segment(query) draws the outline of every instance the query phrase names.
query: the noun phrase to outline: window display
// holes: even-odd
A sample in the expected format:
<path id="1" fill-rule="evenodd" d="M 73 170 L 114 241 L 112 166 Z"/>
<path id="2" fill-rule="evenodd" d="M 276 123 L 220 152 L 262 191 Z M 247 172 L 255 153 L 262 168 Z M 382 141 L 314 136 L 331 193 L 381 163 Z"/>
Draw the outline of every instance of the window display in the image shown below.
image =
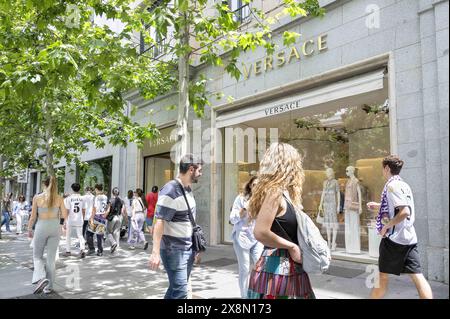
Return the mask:
<path id="1" fill-rule="evenodd" d="M 170 160 L 170 153 L 169 153 L 159 155 L 147 157 L 145 159 L 145 181 L 144 185 L 146 193 L 150 192 L 153 186 L 157 186 L 160 189 L 168 182 L 174 178 L 175 174 L 175 167 L 174 163 Z"/>
<path id="2" fill-rule="evenodd" d="M 362 212 L 362 206 L 361 189 L 359 184 L 359 180 L 355 177 L 355 169 L 352 165 L 346 168 L 346 174 L 349 178 L 346 183 L 345 192 L 345 201 L 344 206 L 345 218 L 344 216 L 345 224 L 345 248 L 347 253 L 360 253 L 361 248 L 360 239 L 360 216 Z"/>
<path id="3" fill-rule="evenodd" d="M 83 190 L 88 186 L 94 188 L 96 184 L 103 184 L 103 190 L 105 194 L 109 194 L 111 189 L 112 163 L 112 157 L 105 157 L 107 158 L 98 159 L 91 161 L 87 162 L 87 165 L 79 168 L 79 182 Z"/>
<path id="4" fill-rule="evenodd" d="M 323 212 L 324 221 L 320 227 L 332 250 L 349 254 L 361 254 L 369 251 L 369 227 L 375 215 L 366 209 L 366 203 L 373 200 L 377 201 L 384 184 L 381 169 L 381 159 L 390 153 L 389 111 L 384 102 L 387 96 L 380 96 L 376 102 L 369 105 L 358 105 L 336 108 L 336 104 L 328 106 L 312 107 L 304 110 L 300 109 L 277 115 L 242 123 L 234 127 L 253 128 L 257 130 L 261 128 L 278 128 L 278 141 L 291 144 L 304 156 L 303 165 L 305 172 L 305 178 L 302 197 L 304 210 L 314 221 L 319 211 Z M 238 162 L 224 165 L 224 191 L 223 195 L 224 233 L 225 242 L 229 238 L 228 231 L 227 218 L 233 199 L 241 190 L 244 184 L 258 169 L 259 158 L 257 153 L 256 163 L 246 162 Z"/>
<path id="5" fill-rule="evenodd" d="M 333 168 L 326 168 L 326 175 L 327 179 L 323 182 L 323 189 L 319 206 L 318 213 L 322 214 L 324 219 L 323 221 L 323 225 L 326 229 L 327 235 L 327 241 L 330 249 L 333 251 L 336 249 L 336 240 L 337 232 L 339 228 L 338 217 L 340 206 L 340 189 L 338 181 L 335 178 L 335 174 Z M 332 232 L 332 240 L 331 237 L 331 230 Z"/>

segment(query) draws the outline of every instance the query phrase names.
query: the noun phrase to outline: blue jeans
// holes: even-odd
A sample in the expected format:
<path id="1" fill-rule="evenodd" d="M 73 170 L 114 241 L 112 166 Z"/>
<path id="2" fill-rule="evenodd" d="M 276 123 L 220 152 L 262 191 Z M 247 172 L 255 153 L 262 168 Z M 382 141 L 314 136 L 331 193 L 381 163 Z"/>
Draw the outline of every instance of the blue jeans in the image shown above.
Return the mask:
<path id="1" fill-rule="evenodd" d="M 2 227 L 5 223 L 6 225 L 6 231 L 8 232 L 12 231 L 10 229 L 10 217 L 9 212 L 5 211 L 1 214 L 3 214 L 4 219 L 2 223 L 1 224 Z"/>
<path id="2" fill-rule="evenodd" d="M 195 254 L 192 250 L 166 249 L 161 249 L 160 252 L 161 259 L 168 276 L 169 282 L 169 286 L 164 298 L 165 299 L 186 299 L 188 292 L 188 282 L 194 260 Z"/>

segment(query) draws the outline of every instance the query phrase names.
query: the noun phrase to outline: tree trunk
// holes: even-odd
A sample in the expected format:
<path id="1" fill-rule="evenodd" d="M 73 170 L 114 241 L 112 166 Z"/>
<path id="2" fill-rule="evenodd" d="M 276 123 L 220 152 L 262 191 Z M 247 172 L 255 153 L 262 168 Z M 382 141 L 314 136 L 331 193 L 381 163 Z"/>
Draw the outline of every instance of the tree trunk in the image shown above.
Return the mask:
<path id="1" fill-rule="evenodd" d="M 3 188 L 4 178 L 2 176 L 3 166 L 3 162 L 4 160 L 2 155 L 0 155 L 0 197 L 3 198 Z"/>
<path id="2" fill-rule="evenodd" d="M 45 159 L 47 174 L 50 177 L 55 176 L 56 178 L 53 162 L 54 161 L 53 152 L 51 149 L 50 141 L 49 143 L 47 139 L 46 148 L 46 159 Z"/>
<path id="3" fill-rule="evenodd" d="M 45 101 L 43 105 L 44 115 L 46 121 L 44 122 L 46 126 L 45 129 L 45 135 L 46 155 L 45 162 L 48 176 L 51 177 L 53 176 L 56 177 L 55 173 L 53 152 L 51 146 L 53 139 L 53 124 L 51 116 L 51 112 L 49 112 L 47 103 Z"/>
<path id="4" fill-rule="evenodd" d="M 180 44 L 183 49 L 183 53 L 179 57 L 178 67 L 179 75 L 179 98 L 178 109 L 177 132 L 177 137 L 176 160 L 175 164 L 177 175 L 179 171 L 179 164 L 181 157 L 187 153 L 189 144 L 188 135 L 189 98 L 189 63 L 190 53 L 185 49 L 189 47 L 189 25 L 187 19 L 187 13 L 184 11 L 184 27 L 181 27 Z"/>
<path id="5" fill-rule="evenodd" d="M 4 180 L 2 176 L 3 166 L 3 157 L 4 156 L 0 155 L 0 214 L 2 214 L 3 206 L 2 208 L 3 192 L 3 186 Z M 2 238 L 1 235 L 1 226 L 0 229 L 0 239 Z M 1 221 L 1 217 L 0 219 Z"/>

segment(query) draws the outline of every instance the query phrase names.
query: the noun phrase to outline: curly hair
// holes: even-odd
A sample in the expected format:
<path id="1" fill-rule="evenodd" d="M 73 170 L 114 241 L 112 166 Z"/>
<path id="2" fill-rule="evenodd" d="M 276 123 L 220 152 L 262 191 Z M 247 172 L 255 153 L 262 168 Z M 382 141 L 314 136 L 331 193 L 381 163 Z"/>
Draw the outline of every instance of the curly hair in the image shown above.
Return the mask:
<path id="1" fill-rule="evenodd" d="M 291 145 L 284 143 L 273 143 L 266 152 L 260 163 L 260 168 L 258 172 L 258 182 L 253 189 L 249 204 L 249 211 L 250 219 L 256 219 L 259 213 L 265 198 L 268 194 L 277 194 L 281 197 L 283 191 L 287 190 L 292 201 L 296 205 L 301 206 L 302 187 L 304 180 L 303 159 L 297 150 Z"/>

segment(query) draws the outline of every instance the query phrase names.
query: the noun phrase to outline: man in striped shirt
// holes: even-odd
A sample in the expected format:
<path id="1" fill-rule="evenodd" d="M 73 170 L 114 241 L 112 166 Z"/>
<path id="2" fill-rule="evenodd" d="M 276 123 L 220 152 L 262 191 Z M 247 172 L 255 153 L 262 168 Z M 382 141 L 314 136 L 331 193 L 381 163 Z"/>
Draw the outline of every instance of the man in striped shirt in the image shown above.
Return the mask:
<path id="1" fill-rule="evenodd" d="M 160 190 L 156 207 L 156 221 L 154 226 L 153 239 L 153 247 L 152 254 L 150 258 L 150 268 L 156 271 L 162 261 L 168 276 L 169 282 L 169 287 L 165 295 L 165 299 L 186 299 L 188 292 L 188 281 L 196 253 L 192 248 L 192 239 L 193 229 L 189 215 L 189 207 L 195 221 L 196 211 L 196 205 L 191 187 L 193 183 L 197 183 L 202 174 L 202 162 L 191 154 L 184 155 L 180 162 L 179 175 L 176 179 L 169 182 Z M 181 187 L 184 187 L 185 198 Z"/>

